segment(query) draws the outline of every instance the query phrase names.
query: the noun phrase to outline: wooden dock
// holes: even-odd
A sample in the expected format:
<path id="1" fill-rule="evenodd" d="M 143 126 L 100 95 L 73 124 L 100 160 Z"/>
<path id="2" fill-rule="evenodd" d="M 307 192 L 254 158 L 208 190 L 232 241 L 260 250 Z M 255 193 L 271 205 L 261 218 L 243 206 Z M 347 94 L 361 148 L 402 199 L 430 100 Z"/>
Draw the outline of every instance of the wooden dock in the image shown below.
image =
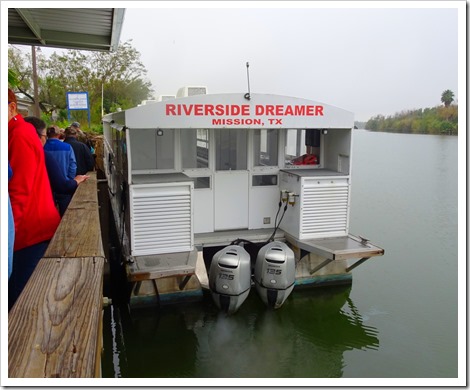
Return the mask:
<path id="1" fill-rule="evenodd" d="M 79 186 L 44 256 L 41 260 L 16 303 L 9 313 L 8 324 L 8 377 L 13 378 L 88 378 L 101 376 L 103 277 L 105 258 L 101 239 L 96 172 L 89 172 L 90 178 Z"/>

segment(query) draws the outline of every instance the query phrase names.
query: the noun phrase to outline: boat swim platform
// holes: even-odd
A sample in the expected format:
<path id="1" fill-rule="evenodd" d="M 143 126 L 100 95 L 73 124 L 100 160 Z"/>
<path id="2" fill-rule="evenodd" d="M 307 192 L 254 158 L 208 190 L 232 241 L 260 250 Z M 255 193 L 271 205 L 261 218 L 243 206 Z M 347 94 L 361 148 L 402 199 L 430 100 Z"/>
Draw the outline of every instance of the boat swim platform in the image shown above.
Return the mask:
<path id="1" fill-rule="evenodd" d="M 137 282 L 145 280 L 164 278 L 174 276 L 185 276 L 194 274 L 195 270 L 198 251 L 195 249 L 191 251 L 150 255 L 137 256 L 131 257 L 127 264 L 128 279 L 132 282 Z"/>
<path id="2" fill-rule="evenodd" d="M 131 286 L 129 298 L 129 302 L 132 308 L 144 307 L 155 304 L 159 305 L 164 303 L 177 302 L 182 300 L 187 301 L 190 299 L 198 300 L 202 295 L 201 285 L 196 274 L 196 263 L 199 255 L 197 249 L 190 251 L 153 255 L 133 256 L 129 257 L 126 266 L 127 279 Z"/>
<path id="3" fill-rule="evenodd" d="M 351 259 L 359 259 L 353 264 L 346 268 L 345 271 L 349 272 L 364 262 L 372 257 L 380 256 L 384 255 L 384 249 L 370 243 L 367 239 L 349 234 L 346 236 L 328 237 L 305 240 L 298 239 L 286 233 L 285 235 L 288 242 L 298 248 L 305 253 L 313 253 L 326 259 L 323 262 L 309 272 L 313 274 L 333 261 L 341 261 Z"/>

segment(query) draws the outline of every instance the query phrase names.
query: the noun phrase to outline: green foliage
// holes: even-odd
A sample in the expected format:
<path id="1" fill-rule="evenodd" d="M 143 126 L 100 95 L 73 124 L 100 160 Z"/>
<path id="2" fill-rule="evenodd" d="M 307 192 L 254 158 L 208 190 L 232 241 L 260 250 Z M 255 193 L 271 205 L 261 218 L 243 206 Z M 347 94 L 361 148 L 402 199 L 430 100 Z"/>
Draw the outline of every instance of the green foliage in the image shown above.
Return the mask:
<path id="1" fill-rule="evenodd" d="M 103 134 L 103 125 L 101 124 L 93 124 L 91 128 L 91 132 L 97 134 Z"/>
<path id="2" fill-rule="evenodd" d="M 365 129 L 376 131 L 422 134 L 441 134 L 458 135 L 458 105 L 450 105 L 448 106 L 443 106 L 399 112 L 392 116 L 385 117 L 382 115 L 378 115 L 368 120 L 365 126 Z"/>
<path id="3" fill-rule="evenodd" d="M 115 52 L 105 52 L 69 50 L 63 54 L 55 52 L 47 58 L 40 51 L 36 52 L 39 95 L 39 102 L 42 112 L 51 117 L 54 110 L 59 114 L 58 122 L 69 124 L 73 120 L 80 122 L 85 131 L 88 127 L 88 116 L 86 111 L 71 111 L 72 119 L 67 119 L 66 92 L 88 92 L 92 129 L 101 127 L 102 110 L 105 114 L 119 109 L 125 109 L 134 107 L 142 101 L 150 98 L 153 93 L 151 83 L 145 79 L 147 71 L 140 60 L 140 54 L 129 41 L 120 45 Z M 32 66 L 31 55 L 24 52 L 10 45 L 8 53 L 9 76 L 10 70 L 16 74 L 18 80 L 16 91 L 21 92 L 33 100 Z"/>
<path id="4" fill-rule="evenodd" d="M 16 74 L 13 70 L 9 69 L 8 70 L 8 83 L 10 88 L 14 88 L 18 83 L 18 78 Z"/>
<path id="5" fill-rule="evenodd" d="M 9 47 L 8 52 L 8 63 L 9 75 L 11 71 L 16 75 L 16 82 L 15 87 L 17 88 L 28 89 L 32 91 L 32 78 L 31 55 L 26 54 L 20 50 L 13 47 Z"/>

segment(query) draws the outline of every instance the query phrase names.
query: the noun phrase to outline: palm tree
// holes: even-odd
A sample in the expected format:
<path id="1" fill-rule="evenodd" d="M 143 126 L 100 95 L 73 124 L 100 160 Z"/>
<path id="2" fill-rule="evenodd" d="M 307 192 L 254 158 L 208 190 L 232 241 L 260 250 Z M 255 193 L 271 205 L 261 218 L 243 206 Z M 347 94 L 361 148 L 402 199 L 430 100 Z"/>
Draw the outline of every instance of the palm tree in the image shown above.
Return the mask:
<path id="1" fill-rule="evenodd" d="M 443 102 L 446 108 L 447 107 L 454 101 L 454 93 L 450 90 L 446 90 L 442 93 L 441 98 L 441 102 Z"/>

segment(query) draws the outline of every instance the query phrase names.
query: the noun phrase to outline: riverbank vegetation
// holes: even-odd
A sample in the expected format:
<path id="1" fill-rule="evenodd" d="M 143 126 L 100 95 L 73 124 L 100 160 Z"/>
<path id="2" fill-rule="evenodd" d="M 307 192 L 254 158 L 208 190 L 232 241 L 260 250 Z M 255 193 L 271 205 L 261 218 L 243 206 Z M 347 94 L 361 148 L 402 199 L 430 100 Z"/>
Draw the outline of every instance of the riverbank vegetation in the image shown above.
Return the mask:
<path id="1" fill-rule="evenodd" d="M 458 135 L 458 104 L 452 104 L 454 95 L 452 91 L 447 90 L 442 93 L 441 100 L 445 106 L 437 106 L 432 108 L 418 109 L 405 111 L 389 116 L 378 115 L 368 120 L 365 125 L 364 129 L 375 131 L 403 133 Z"/>

